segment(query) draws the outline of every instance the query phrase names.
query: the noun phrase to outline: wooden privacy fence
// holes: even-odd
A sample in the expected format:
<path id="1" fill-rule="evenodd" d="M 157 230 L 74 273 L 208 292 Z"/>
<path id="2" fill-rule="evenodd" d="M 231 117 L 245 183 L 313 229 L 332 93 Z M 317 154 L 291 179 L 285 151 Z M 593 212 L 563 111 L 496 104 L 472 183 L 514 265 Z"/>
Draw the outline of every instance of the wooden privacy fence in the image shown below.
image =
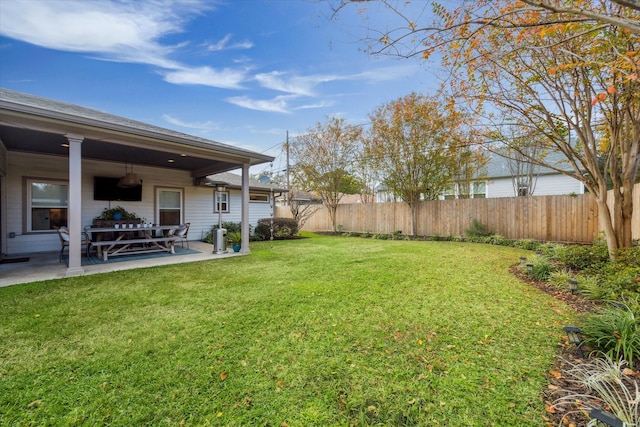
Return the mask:
<path id="1" fill-rule="evenodd" d="M 490 231 L 511 239 L 532 239 L 544 241 L 589 243 L 599 236 L 598 212 L 595 200 L 588 195 L 545 196 L 427 201 L 421 203 L 417 215 L 417 234 L 427 236 L 457 236 L 464 235 L 474 219 L 487 226 Z M 346 204 L 338 206 L 336 216 L 339 229 L 343 231 L 364 232 L 387 234 L 398 231 L 409 235 L 411 231 L 411 217 L 409 208 L 406 203 L 392 203 Z M 306 223 L 302 229 L 310 231 L 331 231 L 332 225 L 326 207 L 321 207 Z M 640 185 L 636 185 L 634 192 L 634 207 L 633 234 L 634 238 L 640 238 Z M 277 208 L 275 216 L 289 218 L 291 214 L 286 206 Z"/>

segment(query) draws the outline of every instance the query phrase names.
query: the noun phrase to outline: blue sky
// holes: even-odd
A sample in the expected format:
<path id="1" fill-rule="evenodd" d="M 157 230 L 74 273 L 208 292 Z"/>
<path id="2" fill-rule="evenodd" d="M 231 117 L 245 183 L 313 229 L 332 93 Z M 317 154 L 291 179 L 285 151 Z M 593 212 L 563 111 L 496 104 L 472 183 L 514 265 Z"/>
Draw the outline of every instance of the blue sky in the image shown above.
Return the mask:
<path id="1" fill-rule="evenodd" d="M 274 170 L 284 167 L 281 149 L 288 129 L 291 137 L 303 132 L 328 116 L 341 116 L 354 125 L 366 123 L 368 114 L 380 105 L 414 91 L 433 92 L 438 82 L 433 67 L 416 59 L 405 60 L 369 56 L 364 52 L 367 27 L 381 28 L 393 25 L 392 16 L 374 5 L 366 5 L 369 9 L 366 20 L 358 11 L 359 6 L 348 7 L 333 21 L 329 2 L 309 0 L 251 0 L 199 1 L 193 0 L 117 1 L 0 0 L 0 87 L 72 103 L 275 156 Z"/>

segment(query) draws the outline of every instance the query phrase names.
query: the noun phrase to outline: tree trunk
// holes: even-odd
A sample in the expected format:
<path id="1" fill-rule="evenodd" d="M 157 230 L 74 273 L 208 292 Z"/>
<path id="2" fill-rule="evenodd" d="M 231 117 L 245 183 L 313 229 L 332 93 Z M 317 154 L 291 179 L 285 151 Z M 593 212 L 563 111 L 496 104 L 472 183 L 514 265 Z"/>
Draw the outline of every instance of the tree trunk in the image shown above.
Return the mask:
<path id="1" fill-rule="evenodd" d="M 611 261 L 615 262 L 618 249 L 626 247 L 632 247 L 633 243 L 632 227 L 634 182 L 624 182 L 622 187 L 614 187 L 611 191 L 613 195 L 609 203 L 607 191 L 594 192 L 593 196 L 596 198 L 601 226 L 603 230 Z"/>
<path id="2" fill-rule="evenodd" d="M 414 203 L 409 205 L 410 206 L 411 218 L 411 228 L 412 226 L 411 232 L 411 236 L 416 236 L 417 234 L 417 217 L 418 203 Z"/>
<path id="3" fill-rule="evenodd" d="M 337 205 L 327 205 L 327 206 L 332 224 L 333 232 L 336 232 L 337 230 L 336 217 Z"/>

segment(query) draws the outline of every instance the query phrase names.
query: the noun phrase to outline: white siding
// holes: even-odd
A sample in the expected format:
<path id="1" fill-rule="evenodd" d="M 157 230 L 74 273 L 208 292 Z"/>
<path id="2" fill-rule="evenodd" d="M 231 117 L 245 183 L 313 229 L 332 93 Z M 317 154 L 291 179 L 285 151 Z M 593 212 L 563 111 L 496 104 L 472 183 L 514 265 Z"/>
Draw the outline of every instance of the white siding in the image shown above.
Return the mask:
<path id="1" fill-rule="evenodd" d="M 579 181 L 565 175 L 546 175 L 538 177 L 536 185 L 533 195 L 537 196 L 546 195 L 563 195 L 575 193 L 576 194 L 584 194 L 584 185 Z"/>
<path id="2" fill-rule="evenodd" d="M 572 194 L 584 194 L 584 187 L 582 183 L 568 176 L 560 174 L 548 175 L 538 176 L 533 195 L 535 196 Z M 510 197 L 515 197 L 514 188 L 510 177 L 494 178 L 488 181 L 487 190 L 487 198 Z"/>
<path id="3" fill-rule="evenodd" d="M 213 213 L 213 187 L 194 187 L 190 172 L 134 165 L 134 172 L 143 180 L 142 198 L 141 202 L 103 201 L 93 201 L 93 176 L 121 177 L 124 173 L 124 164 L 89 160 L 84 160 L 82 166 L 82 227 L 92 224 L 93 218 L 98 215 L 106 208 L 120 206 L 152 222 L 159 222 L 155 216 L 155 195 L 157 187 L 180 188 L 184 193 L 184 222 L 190 222 L 189 240 L 198 240 L 205 235 L 218 220 L 218 215 Z M 15 237 L 7 239 L 6 254 L 55 251 L 60 248 L 59 238 L 56 232 L 27 234 L 23 223 L 25 191 L 23 187 L 23 177 L 68 179 L 68 158 L 16 152 L 7 152 L 8 172 L 6 180 L 6 202 L 7 228 L 3 233 L 15 233 Z M 223 221 L 239 222 L 241 213 L 240 190 L 232 190 L 230 196 L 230 214 L 223 214 Z M 250 223 L 255 227 L 258 219 L 269 217 L 271 212 L 270 203 L 253 203 L 249 205 Z"/>

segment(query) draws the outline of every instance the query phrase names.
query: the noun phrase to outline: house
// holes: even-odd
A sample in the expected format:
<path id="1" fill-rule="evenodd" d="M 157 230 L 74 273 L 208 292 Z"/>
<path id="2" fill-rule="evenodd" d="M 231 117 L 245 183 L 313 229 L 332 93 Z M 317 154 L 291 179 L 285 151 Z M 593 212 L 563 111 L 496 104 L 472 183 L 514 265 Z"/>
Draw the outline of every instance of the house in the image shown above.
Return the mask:
<path id="1" fill-rule="evenodd" d="M 440 196 L 440 200 L 464 198 L 488 198 L 511 197 L 528 195 L 533 196 L 575 194 L 585 194 L 585 188 L 582 182 L 549 168 L 531 165 L 527 163 L 517 162 L 493 153 L 486 154 L 488 160 L 486 165 L 479 174 L 483 177 L 465 184 L 455 183 L 450 189 Z M 375 187 L 377 203 L 400 201 L 382 183 Z M 544 160 L 557 164 L 562 170 L 570 170 L 570 165 L 566 163 L 560 155 L 550 153 Z"/>
<path id="2" fill-rule="evenodd" d="M 55 227 L 66 223 L 70 231 L 69 263 L 66 275 L 82 274 L 80 238 L 84 227 L 92 224 L 93 219 L 105 209 L 119 205 L 152 223 L 163 224 L 191 223 L 190 238 L 198 238 L 219 220 L 214 208 L 214 189 L 210 185 L 210 176 L 238 169 L 242 171 L 239 181 L 236 177 L 229 184 L 230 203 L 223 207 L 226 218 L 243 221 L 243 251 L 248 251 L 249 225 L 252 188 L 249 177 L 249 166 L 272 161 L 273 157 L 79 106 L 0 88 L 0 256 L 57 250 L 61 245 Z M 133 178 L 138 188 L 134 194 L 105 195 L 103 185 L 111 179 L 119 181 L 121 177 Z M 256 193 L 254 203 L 264 203 L 265 196 Z M 103 200 L 112 197 L 120 200 Z"/>
<path id="3" fill-rule="evenodd" d="M 483 177 L 468 184 L 468 188 L 461 189 L 459 184 L 455 185 L 440 198 L 442 199 L 467 198 L 489 198 L 527 196 L 561 195 L 570 194 L 584 194 L 585 188 L 583 183 L 573 178 L 546 167 L 541 167 L 524 162 L 506 158 L 494 153 L 486 154 L 488 161 L 482 173 Z M 545 158 L 546 162 L 557 165 L 561 170 L 571 170 L 570 165 L 564 161 L 562 156 L 558 154 L 548 154 Z"/>

